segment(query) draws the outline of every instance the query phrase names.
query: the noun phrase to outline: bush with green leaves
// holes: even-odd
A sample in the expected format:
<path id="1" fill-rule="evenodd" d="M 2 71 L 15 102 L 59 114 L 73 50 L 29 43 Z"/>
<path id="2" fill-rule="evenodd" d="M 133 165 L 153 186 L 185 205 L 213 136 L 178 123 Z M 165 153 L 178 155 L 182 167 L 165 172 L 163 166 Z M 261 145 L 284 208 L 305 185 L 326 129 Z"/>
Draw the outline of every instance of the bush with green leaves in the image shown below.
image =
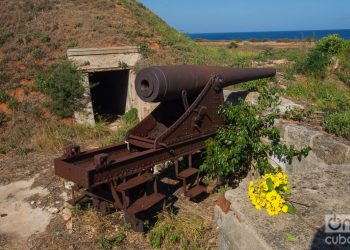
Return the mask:
<path id="1" fill-rule="evenodd" d="M 234 105 L 229 102 L 224 106 L 219 108 L 219 114 L 225 120 L 226 125 L 218 130 L 216 137 L 207 141 L 207 147 L 204 156 L 204 162 L 199 169 L 211 178 L 225 177 L 233 175 L 238 177 L 246 174 L 252 168 L 258 170 L 261 174 L 268 173 L 273 170 L 269 162 L 269 156 L 273 156 L 284 162 L 291 162 L 295 156 L 300 160 L 307 155 L 311 148 L 308 147 L 296 150 L 293 145 L 287 145 L 281 142 L 279 129 L 274 126 L 275 119 L 279 117 L 278 110 L 279 98 L 277 94 L 277 89 L 269 88 L 266 84 L 257 87 L 260 93 L 257 104 L 252 104 L 240 99 L 238 104 Z"/>
<path id="2" fill-rule="evenodd" d="M 322 122 L 322 126 L 324 127 L 327 132 L 336 134 L 337 136 L 341 136 L 350 139 L 350 112 L 348 111 L 344 111 L 346 112 L 334 113 L 329 115 L 324 118 Z"/>
<path id="3" fill-rule="evenodd" d="M 48 104 L 50 111 L 57 115 L 61 117 L 69 117 L 73 115 L 74 111 L 79 110 L 83 105 L 83 98 L 84 88 L 81 83 L 82 73 L 69 61 L 63 61 L 63 62 L 50 65 L 45 69 L 36 73 L 35 80 L 35 85 L 38 90 L 44 93 L 50 97 L 50 101 Z"/>
<path id="4" fill-rule="evenodd" d="M 325 78 L 327 75 L 328 67 L 330 63 L 330 59 L 331 59 L 330 55 L 316 48 L 312 48 L 308 53 L 305 59 L 296 62 L 295 66 L 296 72 L 307 75 L 310 75 L 317 78 Z"/>
<path id="5" fill-rule="evenodd" d="M 231 41 L 227 46 L 227 48 L 231 49 L 236 48 L 238 48 L 239 45 L 234 41 Z"/>
<path id="6" fill-rule="evenodd" d="M 300 60 L 295 64 L 295 68 L 297 72 L 302 74 L 309 75 L 320 78 L 326 78 L 328 71 L 328 67 L 330 64 L 332 56 L 343 57 L 345 53 L 346 55 L 345 51 L 347 47 L 347 42 L 338 35 L 330 35 L 325 37 L 318 41 L 315 47 L 309 50 L 308 54 L 304 59 Z"/>
<path id="7" fill-rule="evenodd" d="M 331 56 L 334 56 L 342 54 L 344 50 L 346 45 L 346 41 L 336 34 L 332 34 L 334 35 L 330 35 L 319 40 L 319 41 L 316 46 L 316 49 L 327 54 Z"/>

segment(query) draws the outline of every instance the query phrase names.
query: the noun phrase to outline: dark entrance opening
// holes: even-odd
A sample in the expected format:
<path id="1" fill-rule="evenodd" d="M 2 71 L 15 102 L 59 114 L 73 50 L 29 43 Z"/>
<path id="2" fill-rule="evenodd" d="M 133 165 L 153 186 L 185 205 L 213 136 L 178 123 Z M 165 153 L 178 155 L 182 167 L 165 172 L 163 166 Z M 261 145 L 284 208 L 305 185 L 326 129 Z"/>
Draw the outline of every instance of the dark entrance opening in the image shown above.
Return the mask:
<path id="1" fill-rule="evenodd" d="M 117 117 L 125 113 L 126 102 L 127 96 L 128 86 L 129 70 L 116 70 L 112 71 L 107 71 L 90 73 L 89 76 L 90 89 L 95 121 L 100 121 L 102 120 L 110 122 L 114 121 Z"/>

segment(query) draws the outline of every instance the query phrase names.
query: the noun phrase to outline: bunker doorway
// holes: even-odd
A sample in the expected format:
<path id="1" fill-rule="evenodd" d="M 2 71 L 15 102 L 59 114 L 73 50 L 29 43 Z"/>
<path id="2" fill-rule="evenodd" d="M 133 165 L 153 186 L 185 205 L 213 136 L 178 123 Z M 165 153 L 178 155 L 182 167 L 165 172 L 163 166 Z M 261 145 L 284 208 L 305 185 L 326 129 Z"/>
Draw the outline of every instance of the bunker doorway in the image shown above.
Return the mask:
<path id="1" fill-rule="evenodd" d="M 121 115 L 125 113 L 126 104 L 128 88 L 129 70 L 116 70 L 112 71 L 108 71 L 89 73 L 89 80 L 94 117 L 95 121 L 102 121 L 113 122 Z"/>

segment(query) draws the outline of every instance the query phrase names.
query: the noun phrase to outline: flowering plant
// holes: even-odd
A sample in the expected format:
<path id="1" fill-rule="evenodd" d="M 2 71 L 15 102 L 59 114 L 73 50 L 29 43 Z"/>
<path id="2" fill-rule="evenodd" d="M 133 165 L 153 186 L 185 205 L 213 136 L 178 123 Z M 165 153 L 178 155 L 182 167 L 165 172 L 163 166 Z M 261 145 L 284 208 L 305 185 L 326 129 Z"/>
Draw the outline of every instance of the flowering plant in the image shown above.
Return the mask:
<path id="1" fill-rule="evenodd" d="M 262 176 L 258 179 L 250 182 L 248 194 L 251 201 L 257 210 L 261 210 L 264 206 L 268 214 L 272 216 L 279 214 L 280 212 L 287 213 L 296 214 L 296 209 L 290 202 L 286 201 L 285 197 L 291 193 L 291 192 L 288 186 L 288 178 L 287 174 L 280 170 L 275 173 L 269 173 Z"/>

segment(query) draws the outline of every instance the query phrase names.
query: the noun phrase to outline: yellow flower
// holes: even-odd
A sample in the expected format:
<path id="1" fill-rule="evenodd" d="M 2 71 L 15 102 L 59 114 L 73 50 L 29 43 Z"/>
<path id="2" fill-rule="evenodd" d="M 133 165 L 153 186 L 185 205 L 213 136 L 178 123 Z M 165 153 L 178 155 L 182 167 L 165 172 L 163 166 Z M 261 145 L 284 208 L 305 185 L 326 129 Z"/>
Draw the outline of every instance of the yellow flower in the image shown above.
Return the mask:
<path id="1" fill-rule="evenodd" d="M 288 211 L 288 206 L 284 205 L 282 208 L 282 212 L 287 213 Z"/>

